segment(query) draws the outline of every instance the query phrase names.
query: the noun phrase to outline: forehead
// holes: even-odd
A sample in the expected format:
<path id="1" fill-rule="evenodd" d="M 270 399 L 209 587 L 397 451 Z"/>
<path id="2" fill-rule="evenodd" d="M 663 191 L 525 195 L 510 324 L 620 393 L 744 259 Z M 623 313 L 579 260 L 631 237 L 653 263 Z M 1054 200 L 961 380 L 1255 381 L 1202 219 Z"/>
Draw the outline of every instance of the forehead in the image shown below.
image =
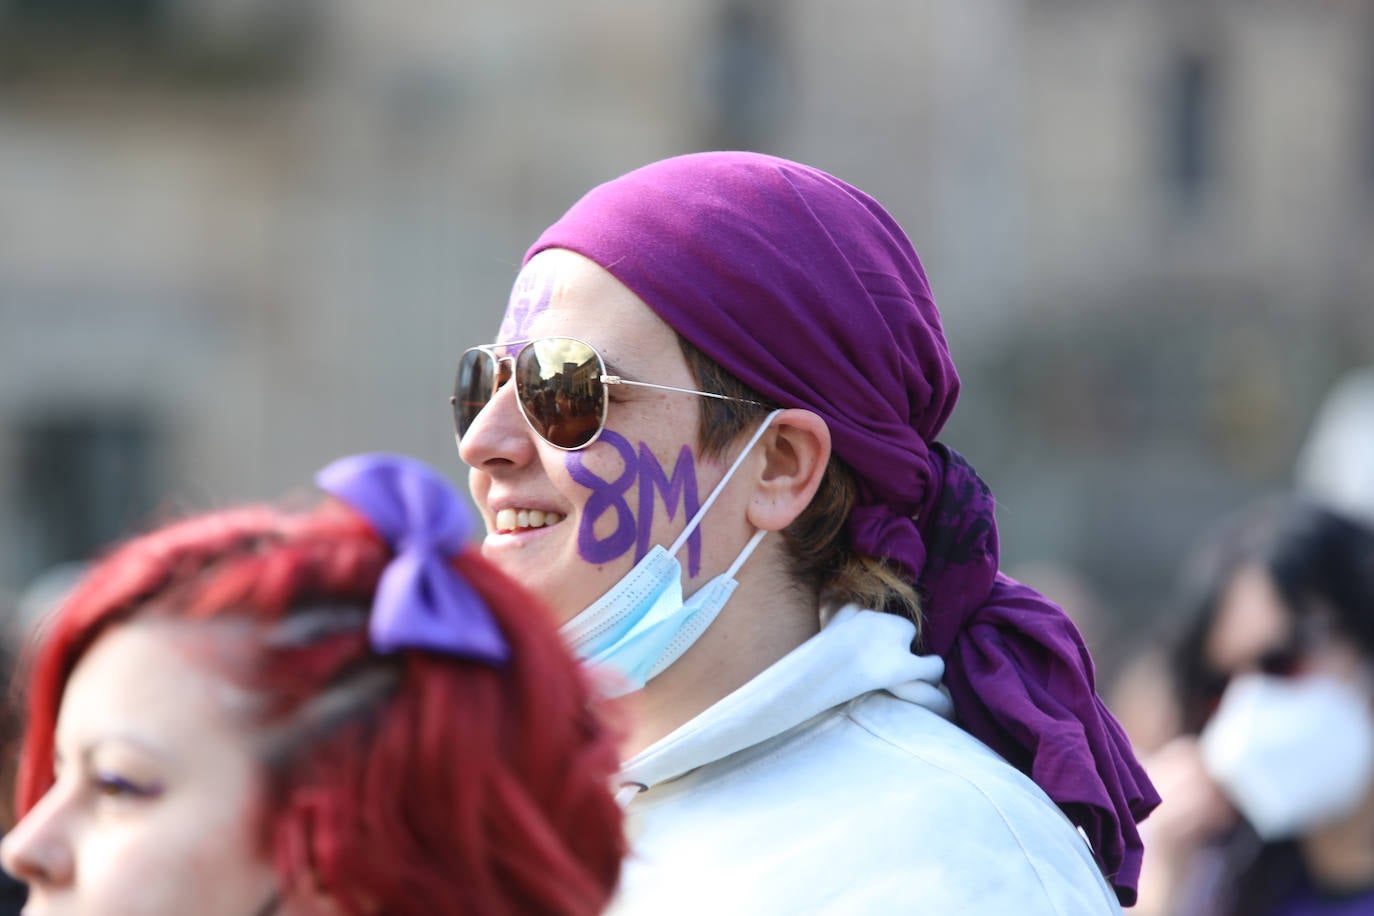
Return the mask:
<path id="1" fill-rule="evenodd" d="M 83 746 L 108 737 L 128 738 L 175 757 L 199 758 L 220 753 L 226 747 L 243 747 L 243 730 L 235 713 L 246 707 L 247 695 L 212 669 L 195 647 L 200 640 L 213 637 L 208 626 L 193 627 L 204 632 L 192 637 L 193 625 L 142 621 L 117 626 L 102 635 L 80 659 L 64 689 L 57 728 L 58 749 Z"/>
<path id="2" fill-rule="evenodd" d="M 1260 566 L 1248 566 L 1239 570 L 1223 592 L 1217 608 L 1216 618 L 1207 639 L 1206 655 L 1217 670 L 1234 670 L 1251 663 L 1264 652 L 1289 641 L 1293 624 L 1285 603 L 1270 575 Z"/>
<path id="3" fill-rule="evenodd" d="M 498 339 L 504 341 L 559 335 L 581 338 L 599 348 L 608 359 L 616 360 L 658 355 L 664 347 L 677 348 L 676 334 L 654 311 L 606 270 L 583 256 L 563 249 L 549 249 L 536 254 L 522 269 L 515 282 Z"/>

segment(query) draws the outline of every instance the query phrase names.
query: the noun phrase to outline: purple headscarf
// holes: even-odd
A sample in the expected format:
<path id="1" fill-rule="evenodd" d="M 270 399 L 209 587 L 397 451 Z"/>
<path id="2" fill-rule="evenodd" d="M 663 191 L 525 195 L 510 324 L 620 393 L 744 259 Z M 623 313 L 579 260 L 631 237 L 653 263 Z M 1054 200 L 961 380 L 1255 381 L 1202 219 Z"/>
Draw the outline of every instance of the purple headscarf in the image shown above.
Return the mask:
<path id="1" fill-rule="evenodd" d="M 906 234 L 874 199 L 825 172 L 786 160 L 753 153 L 722 152 L 687 155 L 650 164 L 591 190 L 537 240 L 525 257 L 547 248 L 571 249 L 601 265 L 707 356 L 779 406 L 811 409 L 827 421 L 835 452 L 857 473 L 858 500 L 849 522 L 854 549 L 887 559 L 905 568 L 924 597 L 923 649 L 945 658 L 947 684 L 961 725 L 1030 776 L 1086 833 L 1102 868 L 1124 905 L 1134 903 L 1143 849 L 1135 824 L 1160 802 L 1120 727 L 1096 695 L 1092 663 L 1078 632 L 1063 612 L 1037 592 L 1001 574 L 992 493 L 958 454 L 934 441 L 957 401 L 959 383 L 924 270 Z"/>

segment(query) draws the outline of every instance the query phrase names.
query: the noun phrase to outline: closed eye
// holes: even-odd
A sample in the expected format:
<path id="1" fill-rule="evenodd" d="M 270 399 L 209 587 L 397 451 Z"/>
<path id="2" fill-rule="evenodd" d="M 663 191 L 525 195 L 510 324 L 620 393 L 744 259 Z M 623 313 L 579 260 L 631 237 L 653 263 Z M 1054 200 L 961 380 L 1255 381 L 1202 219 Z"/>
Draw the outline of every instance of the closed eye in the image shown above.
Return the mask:
<path id="1" fill-rule="evenodd" d="M 141 799 L 155 798 L 162 793 L 162 785 L 154 783 L 137 783 L 116 773 L 104 772 L 96 772 L 91 779 L 92 785 L 98 795 L 110 798 Z"/>

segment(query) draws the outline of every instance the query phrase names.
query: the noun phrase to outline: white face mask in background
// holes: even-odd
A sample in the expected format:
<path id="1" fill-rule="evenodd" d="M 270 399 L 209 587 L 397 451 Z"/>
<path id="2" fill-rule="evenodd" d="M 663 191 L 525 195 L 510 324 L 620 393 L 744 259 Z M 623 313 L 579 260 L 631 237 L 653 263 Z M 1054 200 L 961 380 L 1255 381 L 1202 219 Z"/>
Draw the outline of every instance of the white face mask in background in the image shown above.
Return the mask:
<path id="1" fill-rule="evenodd" d="M 1278 677 L 1250 673 L 1232 680 L 1216 713 L 1199 737 L 1204 766 L 1262 838 L 1267 841 L 1295 836 L 1351 812 L 1363 798 L 1374 776 L 1374 712 L 1368 692 L 1349 682 L 1325 676 Z"/>

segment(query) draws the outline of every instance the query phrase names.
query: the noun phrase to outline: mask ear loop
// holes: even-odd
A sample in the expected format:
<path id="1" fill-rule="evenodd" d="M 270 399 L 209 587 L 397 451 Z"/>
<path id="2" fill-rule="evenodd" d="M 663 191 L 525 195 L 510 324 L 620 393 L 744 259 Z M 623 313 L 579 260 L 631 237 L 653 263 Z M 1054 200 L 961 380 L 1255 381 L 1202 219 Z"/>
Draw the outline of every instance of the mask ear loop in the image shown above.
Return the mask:
<path id="1" fill-rule="evenodd" d="M 713 504 L 734 474 L 778 414 L 782 412 L 781 408 L 771 411 L 730 466 L 720 481 L 668 550 L 669 555 L 676 555 L 699 525 L 707 511 Z M 740 556 L 729 570 L 732 575 L 753 550 L 766 532 L 760 528 L 755 534 Z"/>
<path id="2" fill-rule="evenodd" d="M 768 532 L 764 529 L 758 529 L 725 573 L 726 577 L 734 579 L 739 570 Z"/>

